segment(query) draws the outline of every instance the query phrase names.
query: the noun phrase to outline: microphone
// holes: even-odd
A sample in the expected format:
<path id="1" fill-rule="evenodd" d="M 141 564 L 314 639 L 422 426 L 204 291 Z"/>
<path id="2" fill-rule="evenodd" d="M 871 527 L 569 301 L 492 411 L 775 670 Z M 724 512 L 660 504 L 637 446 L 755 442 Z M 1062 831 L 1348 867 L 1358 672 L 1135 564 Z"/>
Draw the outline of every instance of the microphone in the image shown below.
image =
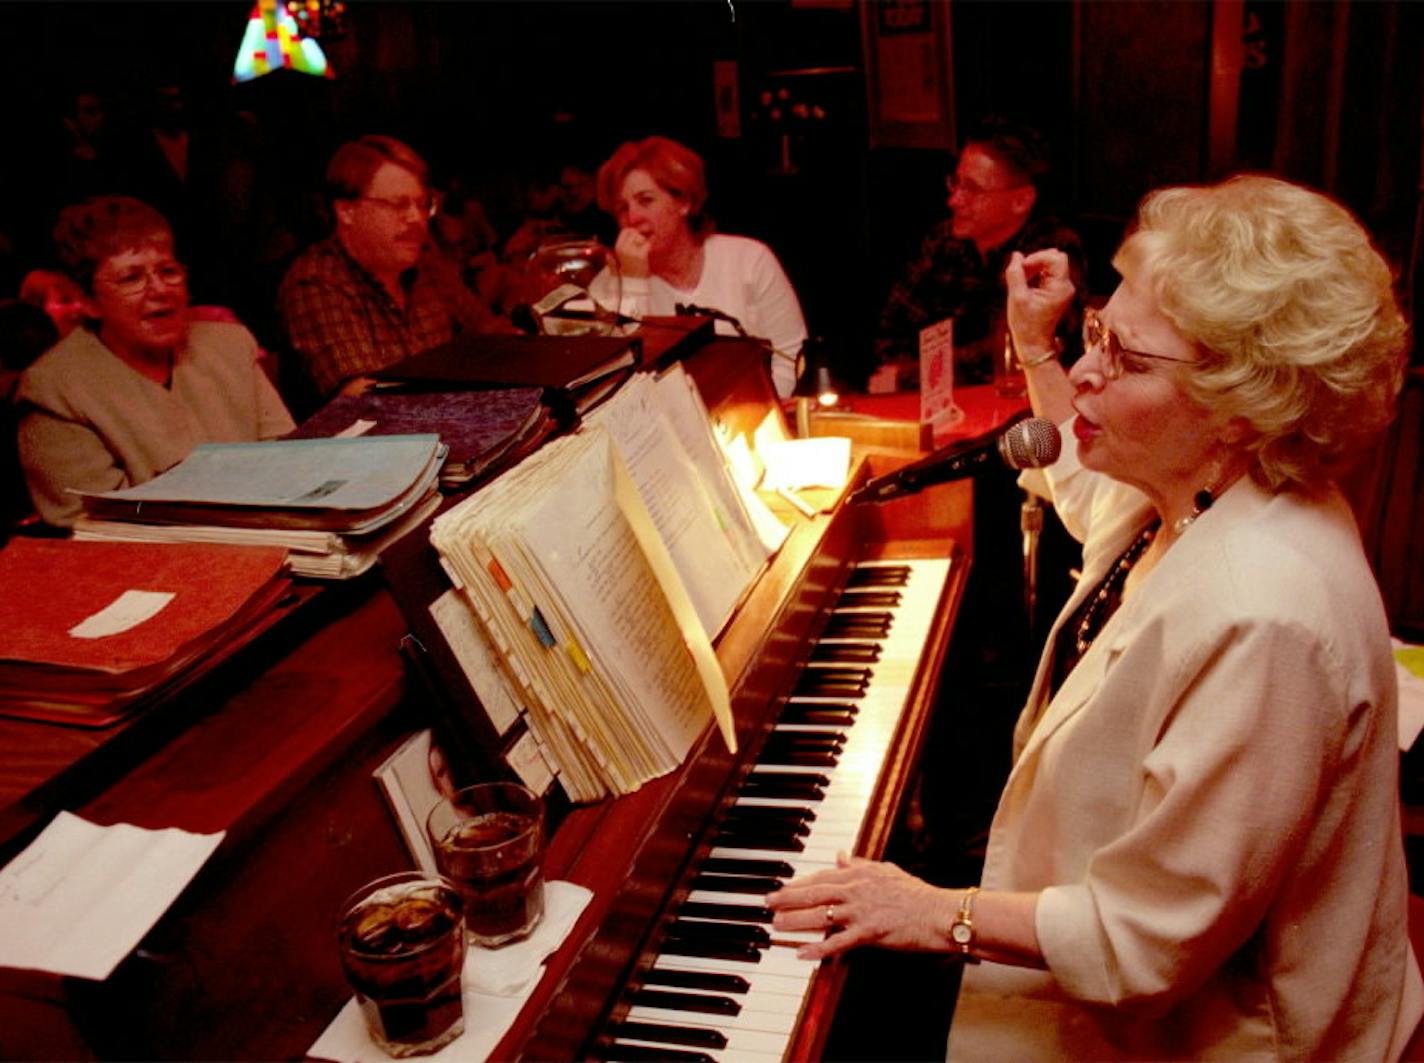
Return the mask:
<path id="1" fill-rule="evenodd" d="M 874 479 L 852 493 L 847 500 L 851 503 L 873 502 L 880 503 L 914 493 L 934 485 L 968 477 L 998 466 L 993 460 L 996 456 L 1002 464 L 1016 470 L 1044 467 L 1056 461 L 1061 451 L 1061 437 L 1055 425 L 1046 418 L 1031 418 L 1015 422 L 1005 429 L 985 434 L 965 442 L 948 446 L 894 472 Z"/>

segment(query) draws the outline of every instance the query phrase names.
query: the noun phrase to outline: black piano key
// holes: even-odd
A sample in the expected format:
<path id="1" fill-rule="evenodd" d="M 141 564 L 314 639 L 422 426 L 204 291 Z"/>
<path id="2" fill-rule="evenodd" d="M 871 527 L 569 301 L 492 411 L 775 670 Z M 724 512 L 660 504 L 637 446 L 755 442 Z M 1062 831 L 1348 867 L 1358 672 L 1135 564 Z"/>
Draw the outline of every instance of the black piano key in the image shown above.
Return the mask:
<path id="1" fill-rule="evenodd" d="M 724 922 L 677 918 L 666 925 L 665 932 L 667 939 L 718 942 L 752 945 L 761 948 L 771 947 L 771 938 L 769 932 L 758 924 L 739 922 Z"/>
<path id="2" fill-rule="evenodd" d="M 868 669 L 834 668 L 807 668 L 798 678 L 793 693 L 802 697 L 839 697 L 858 698 L 864 696 L 868 688 L 872 672 Z"/>
<path id="3" fill-rule="evenodd" d="M 784 833 L 738 831 L 740 832 L 720 832 L 714 836 L 714 845 L 721 847 L 739 848 L 784 853 L 799 853 L 805 851 L 805 842 L 795 836 Z"/>
<path id="4" fill-rule="evenodd" d="M 783 861 L 768 859 L 724 857 L 708 857 L 701 862 L 700 871 L 710 874 L 757 876 L 773 879 L 788 879 L 794 876 L 795 870 L 790 864 Z"/>
<path id="5" fill-rule="evenodd" d="M 808 808 L 788 806 L 733 805 L 726 813 L 722 821 L 723 825 L 766 824 L 798 825 L 808 824 L 816 820 L 816 812 Z"/>
<path id="6" fill-rule="evenodd" d="M 751 783 L 744 785 L 742 792 L 749 797 L 755 797 L 818 802 L 824 799 L 824 788 L 815 784 L 784 782 Z"/>
<path id="7" fill-rule="evenodd" d="M 727 1037 L 713 1029 L 624 1021 L 611 1024 L 608 1032 L 614 1037 L 715 1049 L 726 1048 Z"/>
<path id="8" fill-rule="evenodd" d="M 657 985 L 743 995 L 749 992 L 751 986 L 748 980 L 739 975 L 715 972 L 656 969 L 648 969 L 643 975 L 641 981 L 645 985 Z"/>
<path id="9" fill-rule="evenodd" d="M 736 1016 L 742 1011 L 740 1003 L 727 996 L 648 989 L 642 989 L 633 993 L 631 999 L 635 1005 L 716 1015 Z"/>
<path id="10" fill-rule="evenodd" d="M 772 749 L 763 752 L 756 762 L 760 765 L 788 765 L 812 767 L 833 767 L 839 762 L 839 751 L 829 749 L 811 750 Z"/>
<path id="11" fill-rule="evenodd" d="M 783 817 L 767 819 L 740 817 L 733 817 L 718 823 L 717 833 L 735 835 L 758 835 L 796 837 L 806 837 L 810 835 L 811 829 L 807 822 L 799 818 Z"/>
<path id="12" fill-rule="evenodd" d="M 753 963 L 760 963 L 762 951 L 753 944 L 728 942 L 695 938 L 668 938 L 662 943 L 659 952 L 665 955 L 694 956 L 704 958 Z"/>
<path id="13" fill-rule="evenodd" d="M 809 659 L 814 662 L 823 663 L 877 663 L 881 655 L 881 647 L 871 642 L 820 642 L 813 649 Z"/>
<path id="14" fill-rule="evenodd" d="M 766 787 L 782 784 L 797 786 L 812 785 L 822 787 L 828 786 L 831 780 L 827 775 L 817 772 L 797 772 L 755 769 L 743 778 L 743 787 L 753 785 Z"/>
<path id="15" fill-rule="evenodd" d="M 886 589 L 847 589 L 836 602 L 835 608 L 874 608 L 881 609 L 899 607 L 901 600 L 901 594 L 898 590 Z"/>
<path id="16" fill-rule="evenodd" d="M 763 757 L 768 750 L 779 751 L 811 752 L 836 751 L 845 745 L 845 736 L 835 732 L 804 733 L 787 731 L 774 733 L 762 747 Z"/>
<path id="17" fill-rule="evenodd" d="M 884 639 L 889 635 L 893 617 L 887 613 L 833 613 L 828 619 L 822 634 L 824 638 L 871 639 Z"/>
<path id="18" fill-rule="evenodd" d="M 595 1046 L 594 1055 L 605 1063 L 718 1063 L 714 1058 L 704 1052 L 642 1045 L 601 1043 Z"/>
<path id="19" fill-rule="evenodd" d="M 693 876 L 690 888 L 695 889 L 731 893 L 762 895 L 776 891 L 781 887 L 783 879 L 773 877 L 708 874 L 698 874 Z M 786 878 L 793 877 L 789 873 Z"/>
<path id="20" fill-rule="evenodd" d="M 804 669 L 802 678 L 814 678 L 826 683 L 865 684 L 873 678 L 873 668 L 847 665 L 828 665 Z"/>
<path id="21" fill-rule="evenodd" d="M 858 706 L 849 703 L 835 704 L 821 704 L 806 702 L 788 702 L 783 708 L 779 722 L 791 724 L 808 724 L 825 725 L 829 724 L 852 725 L 858 712 Z"/>
<path id="22" fill-rule="evenodd" d="M 910 567 L 905 565 L 864 565 L 858 567 L 851 572 L 846 584 L 847 589 L 888 586 L 903 586 L 907 584 L 910 576 Z"/>
<path id="23" fill-rule="evenodd" d="M 761 906 L 699 901 L 685 901 L 677 910 L 680 917 L 729 920 L 765 924 L 771 922 L 774 914 L 771 909 Z"/>

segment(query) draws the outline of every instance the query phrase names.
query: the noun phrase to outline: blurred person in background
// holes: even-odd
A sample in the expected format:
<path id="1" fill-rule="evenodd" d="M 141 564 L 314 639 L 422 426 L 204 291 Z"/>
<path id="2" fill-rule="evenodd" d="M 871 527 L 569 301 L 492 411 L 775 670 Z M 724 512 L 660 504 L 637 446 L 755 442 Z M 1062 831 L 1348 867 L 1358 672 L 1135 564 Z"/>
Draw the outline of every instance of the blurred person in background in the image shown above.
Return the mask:
<path id="1" fill-rule="evenodd" d="M 670 138 L 655 136 L 621 145 L 598 172 L 598 203 L 616 219 L 620 230 L 614 247 L 621 276 L 620 313 L 630 316 L 675 314 L 678 304 L 713 310 L 738 323 L 746 333 L 769 344 L 771 375 L 777 394 L 789 397 L 797 380 L 796 362 L 808 333 L 798 298 L 777 257 L 766 244 L 751 238 L 717 233 L 705 209 L 708 194 L 703 161 L 693 150 Z M 729 320 L 717 320 L 717 330 L 726 335 L 736 330 Z M 592 295 L 608 290 L 595 282 Z"/>
<path id="2" fill-rule="evenodd" d="M 334 222 L 334 232 L 301 254 L 289 268 L 278 290 L 278 307 L 289 346 L 299 357 L 310 383 L 320 398 L 364 392 L 375 382 L 369 374 L 448 341 L 458 331 L 503 331 L 508 327 L 463 283 L 458 266 L 429 246 L 430 222 L 439 207 L 424 160 L 408 145 L 388 136 L 364 135 L 339 147 L 326 170 L 326 195 Z"/>
<path id="3" fill-rule="evenodd" d="M 1079 237 L 1049 213 L 1042 192 L 1050 171 L 1046 148 L 1038 131 L 995 117 L 985 118 L 970 134 L 946 184 L 949 215 L 925 235 L 918 256 L 910 262 L 889 292 L 880 315 L 875 346 L 878 363 L 894 367 L 903 385 L 918 387 L 919 332 L 952 317 L 956 384 L 983 384 L 991 380 L 993 359 L 1001 354 L 1004 341 L 1005 267 L 1012 253 L 1055 247 L 1068 254 L 1076 298 L 1059 326 L 1068 365 L 1076 357 L 1082 309 L 1087 294 L 1085 266 Z"/>

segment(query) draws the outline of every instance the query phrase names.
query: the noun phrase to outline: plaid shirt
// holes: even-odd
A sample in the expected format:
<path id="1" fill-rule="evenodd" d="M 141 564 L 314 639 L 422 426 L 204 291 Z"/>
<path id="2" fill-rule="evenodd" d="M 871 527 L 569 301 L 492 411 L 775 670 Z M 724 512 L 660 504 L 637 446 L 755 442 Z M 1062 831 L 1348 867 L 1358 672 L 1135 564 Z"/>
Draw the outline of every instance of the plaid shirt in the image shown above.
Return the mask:
<path id="1" fill-rule="evenodd" d="M 1006 298 L 1004 271 L 1011 253 L 1056 247 L 1068 255 L 1077 298 L 1059 326 L 1058 334 L 1065 340 L 1065 364 L 1070 364 L 1081 351 L 1082 310 L 1087 293 L 1084 254 L 1079 236 L 1048 215 L 1032 217 L 1013 239 L 982 256 L 973 241 L 954 237 L 951 218 L 941 221 L 925 236 L 920 253 L 890 291 L 880 317 L 875 348 L 879 362 L 918 358 L 918 332 L 927 326 L 953 316 L 957 383 L 987 382 L 992 376 L 992 344 L 1001 344 Z"/>
<path id="2" fill-rule="evenodd" d="M 278 305 L 290 348 L 299 355 L 310 379 L 322 396 L 330 395 L 346 381 L 392 365 L 412 355 L 447 342 L 457 330 L 478 331 L 496 326 L 497 320 L 488 307 L 465 287 L 452 267 L 431 250 L 402 279 L 406 295 L 405 306 L 401 308 L 382 285 L 346 252 L 334 234 L 311 247 L 293 262 L 279 288 Z"/>

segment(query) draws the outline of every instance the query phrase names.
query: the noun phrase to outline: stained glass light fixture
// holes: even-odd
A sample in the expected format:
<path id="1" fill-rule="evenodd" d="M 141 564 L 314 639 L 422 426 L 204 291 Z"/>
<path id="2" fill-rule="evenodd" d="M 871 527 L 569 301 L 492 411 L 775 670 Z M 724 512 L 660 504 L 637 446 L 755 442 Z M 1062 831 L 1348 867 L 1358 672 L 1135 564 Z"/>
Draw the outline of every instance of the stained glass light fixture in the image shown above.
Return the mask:
<path id="1" fill-rule="evenodd" d="M 233 82 L 246 82 L 279 69 L 286 69 L 321 77 L 334 77 L 334 73 L 315 37 L 304 33 L 286 4 L 273 0 L 257 0 L 250 15 L 234 66 Z"/>

